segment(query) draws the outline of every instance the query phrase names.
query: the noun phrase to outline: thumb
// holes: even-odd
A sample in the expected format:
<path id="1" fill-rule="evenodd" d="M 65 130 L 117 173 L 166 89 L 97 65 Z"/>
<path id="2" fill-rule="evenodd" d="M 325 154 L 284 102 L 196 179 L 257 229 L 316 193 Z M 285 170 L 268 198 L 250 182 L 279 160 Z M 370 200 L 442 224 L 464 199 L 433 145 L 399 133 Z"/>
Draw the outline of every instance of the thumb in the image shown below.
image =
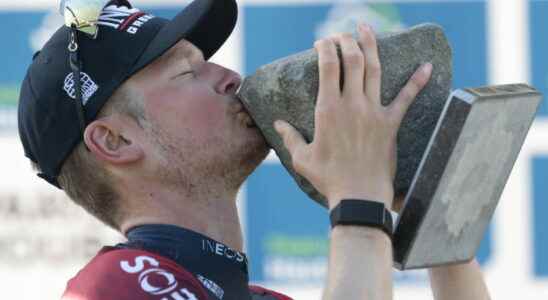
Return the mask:
<path id="1" fill-rule="evenodd" d="M 292 157 L 293 157 L 296 150 L 303 146 L 307 144 L 301 134 L 290 124 L 286 122 L 281 120 L 274 121 L 274 127 L 277 132 L 283 140 L 285 146 L 288 150 Z"/>

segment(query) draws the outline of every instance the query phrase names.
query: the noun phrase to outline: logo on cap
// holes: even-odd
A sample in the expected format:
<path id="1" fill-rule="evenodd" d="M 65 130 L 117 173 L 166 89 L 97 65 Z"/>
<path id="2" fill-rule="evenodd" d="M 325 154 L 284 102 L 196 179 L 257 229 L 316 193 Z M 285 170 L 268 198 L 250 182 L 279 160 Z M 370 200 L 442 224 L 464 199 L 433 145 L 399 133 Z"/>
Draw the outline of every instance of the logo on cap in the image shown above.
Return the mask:
<path id="1" fill-rule="evenodd" d="M 83 72 L 80 73 L 80 78 L 82 93 L 82 97 L 83 105 L 87 105 L 86 104 L 90 97 L 94 95 L 99 88 L 97 84 L 93 81 L 89 75 Z M 74 78 L 72 72 L 65 77 L 64 84 L 63 88 L 69 97 L 76 100 L 76 90 Z"/>
<path id="2" fill-rule="evenodd" d="M 131 34 L 136 34 L 141 26 L 147 22 L 154 17 L 151 15 L 145 13 L 136 8 L 130 8 L 123 6 L 110 5 L 104 8 L 99 17 L 97 24 L 110 27 L 121 31 L 125 31 Z"/>

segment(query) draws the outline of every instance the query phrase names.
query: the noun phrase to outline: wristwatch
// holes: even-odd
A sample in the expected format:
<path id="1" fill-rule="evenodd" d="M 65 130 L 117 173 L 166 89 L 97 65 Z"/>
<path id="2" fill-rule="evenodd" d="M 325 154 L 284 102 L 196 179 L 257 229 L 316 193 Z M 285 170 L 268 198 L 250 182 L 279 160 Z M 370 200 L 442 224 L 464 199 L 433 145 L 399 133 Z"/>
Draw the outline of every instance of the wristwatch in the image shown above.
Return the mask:
<path id="1" fill-rule="evenodd" d="M 330 219 L 332 228 L 338 225 L 353 225 L 381 228 L 391 239 L 393 234 L 393 225 L 392 216 L 390 212 L 383 203 L 369 200 L 349 199 L 343 199 L 330 213 Z"/>

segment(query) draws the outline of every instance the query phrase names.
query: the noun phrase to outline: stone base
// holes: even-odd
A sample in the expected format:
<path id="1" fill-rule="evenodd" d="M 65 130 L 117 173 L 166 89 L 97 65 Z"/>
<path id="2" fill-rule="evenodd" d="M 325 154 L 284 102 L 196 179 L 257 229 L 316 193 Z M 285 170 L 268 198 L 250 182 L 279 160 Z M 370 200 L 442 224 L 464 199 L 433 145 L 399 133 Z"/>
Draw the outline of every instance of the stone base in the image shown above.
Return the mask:
<path id="1" fill-rule="evenodd" d="M 394 235 L 394 263 L 400 269 L 421 268 L 467 261 L 474 257 L 486 230 L 536 113 L 542 97 L 536 90 L 524 84 L 515 84 L 471 89 L 457 90 L 450 96 L 423 157 L 406 198 Z"/>

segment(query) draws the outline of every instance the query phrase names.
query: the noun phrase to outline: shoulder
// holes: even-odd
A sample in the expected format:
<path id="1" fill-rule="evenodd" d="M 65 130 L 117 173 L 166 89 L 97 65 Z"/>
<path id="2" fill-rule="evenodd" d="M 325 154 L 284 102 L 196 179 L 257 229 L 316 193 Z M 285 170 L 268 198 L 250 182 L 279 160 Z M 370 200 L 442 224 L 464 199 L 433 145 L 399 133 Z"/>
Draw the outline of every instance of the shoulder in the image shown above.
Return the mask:
<path id="1" fill-rule="evenodd" d="M 250 292 L 252 296 L 252 300 L 293 300 L 293 299 L 285 295 L 269 290 L 259 286 L 250 285 L 249 288 Z"/>
<path id="2" fill-rule="evenodd" d="M 62 298 L 64 300 L 107 300 L 111 299 L 124 300 L 156 299 L 161 300 L 182 299 L 197 300 L 208 299 L 205 291 L 194 276 L 174 262 L 161 256 L 146 251 L 129 249 L 104 248 L 72 279 L 68 282 L 66 290 Z"/>

